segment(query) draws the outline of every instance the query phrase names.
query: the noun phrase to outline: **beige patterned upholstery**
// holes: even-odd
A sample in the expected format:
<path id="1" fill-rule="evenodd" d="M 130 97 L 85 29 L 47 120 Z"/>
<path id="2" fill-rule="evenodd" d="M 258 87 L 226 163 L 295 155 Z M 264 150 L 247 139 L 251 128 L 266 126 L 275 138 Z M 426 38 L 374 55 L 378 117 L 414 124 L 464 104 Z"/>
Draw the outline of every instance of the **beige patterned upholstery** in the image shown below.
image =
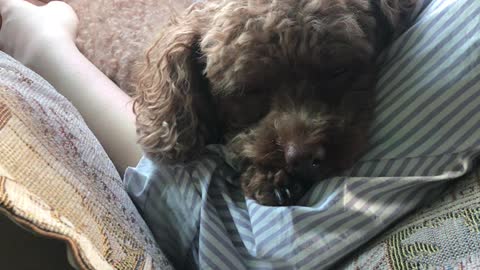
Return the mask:
<path id="1" fill-rule="evenodd" d="M 150 232 L 125 191 L 123 182 L 103 149 L 72 105 L 41 78 L 0 51 L 0 210 L 16 222 L 41 234 L 67 241 L 77 264 L 81 269 L 171 269 L 168 262 L 156 245 Z"/>
<path id="2" fill-rule="evenodd" d="M 380 269 L 397 270 L 420 269 L 450 269 L 455 270 L 480 269 L 480 166 L 477 165 L 473 171 L 460 179 L 454 181 L 448 186 L 442 195 L 404 219 L 398 224 L 364 247 L 360 249 L 341 265 L 336 266 L 335 269 L 351 270 L 362 269 Z"/>

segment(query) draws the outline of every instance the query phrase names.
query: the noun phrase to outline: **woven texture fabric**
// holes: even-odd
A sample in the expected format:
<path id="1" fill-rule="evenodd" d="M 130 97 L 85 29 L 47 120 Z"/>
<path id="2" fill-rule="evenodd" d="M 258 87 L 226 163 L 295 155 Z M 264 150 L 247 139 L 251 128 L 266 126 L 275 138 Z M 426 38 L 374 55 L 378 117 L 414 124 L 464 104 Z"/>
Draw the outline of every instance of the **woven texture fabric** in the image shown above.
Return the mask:
<path id="1" fill-rule="evenodd" d="M 66 240 L 80 268 L 105 270 L 112 269 L 172 269 L 169 263 L 154 241 L 151 233 L 129 198 L 120 177 L 105 152 L 73 106 L 40 77 L 0 51 L 0 211 L 18 223 L 44 235 Z"/>
<path id="2" fill-rule="evenodd" d="M 362 269 L 387 269 L 396 270 L 419 269 L 449 269 L 453 270 L 480 269 L 480 195 L 480 168 L 477 166 L 475 171 L 450 185 L 444 194 L 435 199 L 432 203 L 418 210 L 389 231 L 360 250 L 342 265 L 333 268 L 335 269 L 351 270 Z"/>

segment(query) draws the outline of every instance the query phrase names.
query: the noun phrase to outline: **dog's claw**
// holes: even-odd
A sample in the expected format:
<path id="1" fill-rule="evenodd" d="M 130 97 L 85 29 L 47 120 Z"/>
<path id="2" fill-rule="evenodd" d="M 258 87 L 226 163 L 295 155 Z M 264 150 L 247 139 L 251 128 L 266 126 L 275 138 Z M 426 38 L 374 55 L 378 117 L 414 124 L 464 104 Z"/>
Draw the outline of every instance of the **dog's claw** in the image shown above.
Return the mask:
<path id="1" fill-rule="evenodd" d="M 289 201 L 291 198 L 291 194 L 289 189 L 287 188 L 283 188 L 279 189 L 275 189 L 274 192 L 276 198 L 279 205 L 285 205 L 287 201 Z"/>
<path id="2" fill-rule="evenodd" d="M 274 191 L 277 202 L 279 205 L 283 205 L 284 203 L 284 199 L 281 192 L 277 189 L 274 190 Z"/>
<path id="3" fill-rule="evenodd" d="M 289 189 L 287 188 L 284 189 L 284 190 L 286 194 L 288 200 L 291 199 L 291 194 Z"/>

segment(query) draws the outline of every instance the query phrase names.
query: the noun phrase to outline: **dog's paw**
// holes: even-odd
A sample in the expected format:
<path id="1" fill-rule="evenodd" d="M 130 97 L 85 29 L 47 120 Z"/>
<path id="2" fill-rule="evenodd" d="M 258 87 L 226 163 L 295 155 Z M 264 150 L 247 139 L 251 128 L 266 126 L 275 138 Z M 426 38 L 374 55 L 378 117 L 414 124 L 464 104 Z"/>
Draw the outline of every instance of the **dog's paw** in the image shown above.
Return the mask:
<path id="1" fill-rule="evenodd" d="M 305 188 L 300 183 L 293 181 L 284 170 L 272 171 L 265 171 L 253 169 L 255 171 L 242 175 L 242 185 L 245 195 L 255 200 L 262 205 L 275 206 L 286 206 L 295 204 L 304 194 Z"/>

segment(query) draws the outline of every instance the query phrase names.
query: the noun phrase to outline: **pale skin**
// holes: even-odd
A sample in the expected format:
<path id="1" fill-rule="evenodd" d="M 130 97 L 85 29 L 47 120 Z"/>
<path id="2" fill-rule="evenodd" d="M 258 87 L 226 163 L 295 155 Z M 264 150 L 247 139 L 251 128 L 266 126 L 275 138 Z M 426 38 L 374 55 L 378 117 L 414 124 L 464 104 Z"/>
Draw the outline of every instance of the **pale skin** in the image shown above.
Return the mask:
<path id="1" fill-rule="evenodd" d="M 72 102 L 100 142 L 115 165 L 121 176 L 128 166 L 135 166 L 143 153 L 137 142 L 135 128 L 135 117 L 132 110 L 132 99 L 91 63 L 77 48 L 74 42 L 77 33 L 78 19 L 72 8 L 63 2 L 53 1 L 45 5 L 35 0 L 0 0 L 0 12 L 2 19 L 0 31 L 0 49 L 13 57 L 36 72 L 44 78 L 60 93 Z"/>

